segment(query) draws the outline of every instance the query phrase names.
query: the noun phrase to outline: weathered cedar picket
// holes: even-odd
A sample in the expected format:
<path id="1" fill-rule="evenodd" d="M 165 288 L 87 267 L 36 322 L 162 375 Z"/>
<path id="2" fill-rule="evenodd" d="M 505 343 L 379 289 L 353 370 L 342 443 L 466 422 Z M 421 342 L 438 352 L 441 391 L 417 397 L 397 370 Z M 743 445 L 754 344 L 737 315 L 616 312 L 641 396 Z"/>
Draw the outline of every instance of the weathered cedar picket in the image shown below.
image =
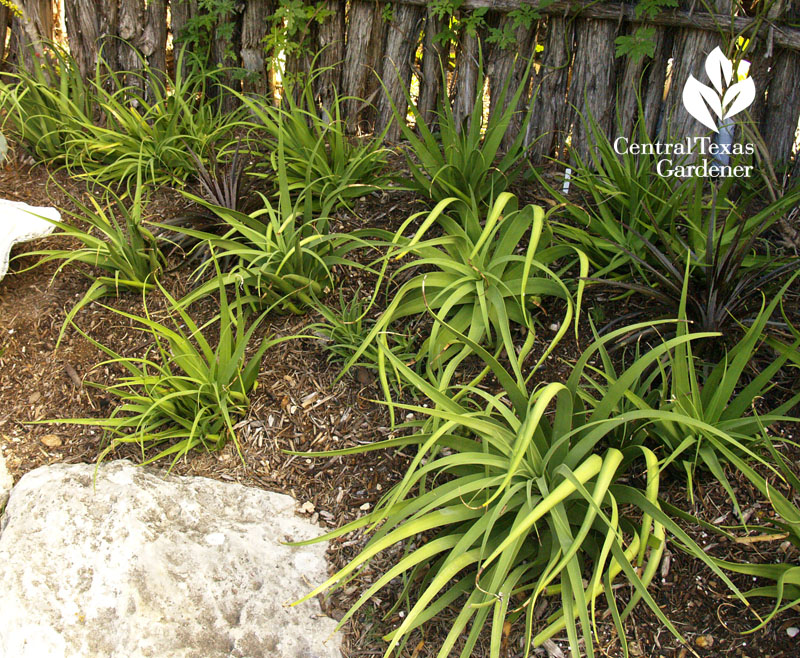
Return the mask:
<path id="1" fill-rule="evenodd" d="M 636 1 L 590 3 L 586 0 L 557 1 L 539 9 L 540 18 L 529 25 L 514 25 L 514 47 L 505 50 L 489 42 L 485 28 L 469 34 L 463 29 L 454 48 L 455 66 L 449 88 L 456 117 L 468 117 L 477 89 L 477 62 L 482 52 L 490 95 L 490 112 L 502 112 L 496 101 L 504 81 L 514 71 L 512 87 L 519 82 L 537 43 L 543 46 L 506 143 L 522 130 L 536 160 L 563 154 L 568 138 L 582 157 L 589 157 L 591 142 L 579 117 L 588 112 L 609 135 L 631 133 L 641 98 L 648 133 L 680 137 L 704 132 L 681 107 L 681 91 L 689 73 L 702 78 L 705 55 L 721 42 L 717 28 L 749 38 L 754 47 L 747 53 L 760 95 L 749 112 L 754 125 L 758 127 L 774 163 L 786 162 L 792 155 L 800 107 L 800 30 L 789 27 L 800 19 L 800 0 L 776 0 L 761 21 L 747 16 L 738 0 L 713 0 L 709 3 L 681 0 L 681 9 L 643 18 L 635 13 Z M 306 72 L 315 55 L 323 71 L 315 81 L 314 92 L 323 104 L 330 107 L 334 87 L 347 99 L 342 108 L 352 130 L 383 130 L 392 120 L 391 104 L 378 81 L 380 75 L 390 99 L 403 111 L 412 75 L 419 81 L 418 105 L 427 122 L 432 122 L 441 91 L 440 61 L 447 53 L 436 39 L 447 19 L 437 15 L 426 0 L 392 0 L 391 20 L 386 21 L 385 3 L 374 0 L 326 0 L 325 7 L 331 14 L 321 25 L 313 22 L 300 35 L 308 53 L 287 58 L 288 72 Z M 135 68 L 141 56 L 156 70 L 167 70 L 167 30 L 176 37 L 199 11 L 197 0 L 17 0 L 24 16 L 12 19 L 8 10 L 0 4 L 0 59 L 6 56 L 9 65 L 29 65 L 28 47 L 53 36 L 53 6 L 63 2 L 68 42 L 82 73 L 90 75 L 100 54 L 113 69 Z M 219 20 L 234 22 L 233 41 L 211 39 L 209 65 L 240 65 L 250 73 L 241 83 L 231 75 L 222 80 L 249 92 L 277 92 L 263 41 L 280 0 L 245 0 L 236 4 L 236 12 Z M 654 58 L 637 62 L 615 56 L 615 38 L 632 32 L 643 23 L 654 28 Z M 461 12 L 487 7 L 486 22 L 491 28 L 509 25 L 509 12 L 525 4 L 538 7 L 538 0 L 463 0 Z M 395 125 L 386 135 L 389 142 L 400 137 Z M 529 106 L 532 110 L 525 126 L 522 121 Z M 226 60 L 225 53 L 234 52 L 236 61 Z M 9 49 L 3 37 L 9 24 Z M 717 14 L 706 13 L 709 5 Z"/>

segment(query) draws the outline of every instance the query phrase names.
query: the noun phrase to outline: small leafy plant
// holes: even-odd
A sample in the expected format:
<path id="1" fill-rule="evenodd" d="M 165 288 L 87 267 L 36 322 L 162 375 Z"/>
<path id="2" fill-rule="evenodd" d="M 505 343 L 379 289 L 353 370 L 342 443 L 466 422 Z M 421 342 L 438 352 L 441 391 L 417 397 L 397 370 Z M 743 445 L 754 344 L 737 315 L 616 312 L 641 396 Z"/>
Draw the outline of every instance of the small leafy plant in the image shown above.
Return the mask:
<path id="1" fill-rule="evenodd" d="M 661 469 L 678 466 L 686 475 L 688 497 L 693 500 L 694 484 L 702 473 L 704 477 L 712 476 L 722 485 L 734 505 L 738 505 L 733 487 L 725 472 L 725 465 L 748 463 L 747 474 L 754 472 L 751 467 L 758 464 L 771 468 L 761 448 L 763 429 L 779 422 L 797 420 L 786 416 L 800 400 L 800 392 L 760 413 L 755 411 L 754 402 L 766 399 L 773 388 L 775 375 L 790 362 L 800 346 L 800 335 L 793 344 L 780 344 L 774 341 L 775 349 L 764 346 L 764 333 L 769 319 L 796 275 L 783 286 L 768 304 L 763 304 L 752 325 L 744 330 L 744 335 L 729 349 L 713 360 L 699 358 L 697 346 L 718 340 L 720 333 L 692 333 L 685 317 L 686 288 L 674 334 L 680 339 L 655 363 L 655 367 L 635 382 L 625 381 L 616 375 L 613 361 L 605 350 L 599 350 L 603 365 L 603 386 L 628 386 L 631 391 L 617 411 L 652 408 L 695 421 L 688 423 L 667 419 L 655 419 L 645 434 L 627 437 L 625 442 L 650 445 L 661 457 Z M 755 372 L 751 372 L 758 356 L 765 363 Z"/>
<path id="2" fill-rule="evenodd" d="M 505 192 L 498 196 L 486 215 L 476 203 L 467 208 L 456 198 L 443 199 L 424 219 L 416 234 L 411 239 L 403 235 L 409 224 L 420 217 L 415 215 L 405 222 L 395 236 L 396 247 L 390 256 L 401 260 L 410 254 L 411 259 L 397 270 L 395 276 L 424 267 L 429 270 L 416 273 L 399 288 L 360 348 L 346 366 L 351 366 L 378 337 L 396 322 L 431 311 L 440 315 L 444 322 L 435 322 L 429 335 L 421 345 L 417 359 L 425 362 L 431 373 L 445 367 L 450 374 L 472 350 L 456 337 L 462 333 L 481 345 L 504 348 L 509 354 L 515 351 L 511 323 L 523 328 L 526 347 L 535 339 L 533 314 L 546 296 L 564 300 L 566 308 L 556 339 L 561 338 L 579 312 L 583 281 L 578 283 L 577 303 L 559 274 L 551 269 L 559 259 L 578 253 L 581 276 L 588 274 L 588 263 L 581 253 L 564 246 L 551 246 L 542 208 L 531 205 L 518 209 L 517 200 L 511 193 Z M 426 236 L 434 225 L 441 227 L 444 233 L 436 237 Z"/>
<path id="3" fill-rule="evenodd" d="M 576 244 L 588 257 L 595 270 L 594 277 L 623 280 L 639 274 L 634 256 L 646 258 L 643 240 L 656 241 L 659 232 L 671 233 L 692 193 L 693 181 L 678 183 L 655 173 L 658 156 L 646 152 L 640 154 L 618 153 L 603 129 L 589 114 L 584 120 L 594 145 L 589 162 L 583 161 L 578 153 L 573 152 L 574 169 L 570 184 L 584 195 L 585 202 L 571 201 L 536 171 L 537 179 L 563 209 L 558 211 L 569 221 L 552 221 L 553 231 L 560 238 Z M 643 128 L 643 118 L 641 114 L 634 132 L 642 144 L 652 143 Z"/>
<path id="4" fill-rule="evenodd" d="M 81 247 L 69 249 L 50 249 L 31 252 L 31 255 L 44 256 L 33 267 L 53 261 L 62 261 L 55 272 L 54 278 L 68 265 L 77 264 L 99 268 L 103 274 L 96 276 L 90 272 L 84 273 L 92 282 L 85 294 L 68 313 L 60 331 L 57 346 L 76 314 L 86 305 L 102 297 L 132 291 L 145 292 L 154 289 L 155 277 L 162 271 L 163 259 L 154 236 L 144 225 L 144 186 L 139 179 L 131 203 L 126 193 L 120 196 L 109 189 L 105 190 L 102 201 L 98 201 L 93 194 L 88 194 L 88 205 L 75 197 L 70 197 L 78 212 L 69 212 L 74 220 L 55 223 L 60 230 L 57 234 L 76 238 Z"/>
<path id="5" fill-rule="evenodd" d="M 98 463 L 122 444 L 135 444 L 141 447 L 143 465 L 169 457 L 174 463 L 194 449 L 217 451 L 233 440 L 241 456 L 234 424 L 246 415 L 249 405 L 249 395 L 255 387 L 261 361 L 266 351 L 281 340 L 262 336 L 254 353 L 248 355 L 248 349 L 266 313 L 261 314 L 248 324 L 248 316 L 242 305 L 229 303 L 224 288 L 220 286 L 219 338 L 214 348 L 204 333 L 208 326 L 199 327 L 159 282 L 158 288 L 168 303 L 171 326 L 153 320 L 145 302 L 145 316 L 140 316 L 105 307 L 133 322 L 153 340 L 142 357 L 124 356 L 101 344 L 76 327 L 80 334 L 111 358 L 96 367 L 118 366 L 128 373 L 113 384 L 88 384 L 119 399 L 119 404 L 109 418 L 60 419 L 54 422 L 102 427 L 109 444 L 98 457 Z"/>
<path id="6" fill-rule="evenodd" d="M 524 146 L 525 130 L 521 131 L 505 153 L 501 155 L 502 141 L 517 110 L 524 89 L 527 72 L 517 90 L 508 99 L 510 79 L 502 87 L 496 104 L 498 108 L 507 108 L 502 112 L 495 112 L 484 122 L 483 95 L 478 93 L 466 125 L 458 125 L 449 100 L 445 74 L 443 70 L 443 89 L 437 118 L 439 133 L 434 135 L 406 90 L 407 101 L 416 125 L 416 131 L 410 127 L 396 106 L 392 103 L 394 117 L 414 157 L 406 153 L 406 161 L 412 177 L 399 179 L 402 184 L 436 204 L 447 198 L 456 197 L 465 202 L 487 206 L 521 176 L 527 165 Z M 484 89 L 485 77 L 481 61 L 476 89 Z"/>
<path id="7" fill-rule="evenodd" d="M 338 308 L 319 302 L 315 304 L 315 310 L 323 316 L 324 321 L 312 324 L 306 330 L 320 335 L 324 340 L 323 347 L 329 354 L 329 360 L 344 363 L 351 359 L 365 343 L 376 322 L 369 314 L 374 302 L 374 297 L 369 300 L 362 298 L 360 287 L 350 301 L 345 300 L 343 291 L 340 291 Z M 416 351 L 413 347 L 415 337 L 409 328 L 405 331 L 387 332 L 384 343 L 397 357 L 407 364 L 414 362 Z M 382 360 L 381 349 L 377 342 L 369 343 L 356 362 L 352 363 L 350 367 L 362 367 L 377 371 Z M 400 382 L 400 378 L 395 375 L 395 381 Z"/>
<path id="8" fill-rule="evenodd" d="M 67 164 L 79 170 L 81 176 L 102 182 L 127 181 L 133 178 L 141 167 L 147 181 L 152 184 L 172 182 L 182 183 L 196 173 L 196 157 L 206 160 L 213 145 L 224 139 L 239 123 L 239 112 L 223 113 L 210 89 L 219 83 L 222 69 L 206 70 L 184 50 L 177 55 L 174 81 L 154 71 L 143 60 L 141 72 L 109 72 L 100 62 L 92 85 L 102 119 L 97 125 L 90 123 L 68 141 Z M 183 66 L 186 59 L 190 59 L 189 66 Z"/>
<path id="9" fill-rule="evenodd" d="M 750 221 L 740 220 L 727 234 L 716 220 L 715 204 L 699 212 L 709 215 L 702 223 L 694 223 L 688 230 L 688 240 L 677 231 L 670 236 L 658 231 L 658 239 L 652 242 L 639 233 L 647 259 L 628 252 L 643 276 L 639 281 L 599 280 L 609 286 L 632 291 L 657 303 L 664 317 L 677 317 L 686 286 L 686 317 L 699 331 L 723 331 L 747 318 L 741 316 L 764 294 L 772 296 L 791 273 L 800 269 L 800 257 L 781 258 L 757 254 L 754 248 L 761 233 L 782 214 L 776 207 L 800 198 L 799 192 L 761 209 Z M 692 237 L 697 237 L 699 226 L 705 233 L 705 241 L 692 243 Z M 641 309 L 641 313 L 651 313 L 650 309 Z"/>
<path id="10" fill-rule="evenodd" d="M 219 208 L 246 214 L 256 210 L 260 199 L 252 190 L 251 179 L 246 176 L 247 158 L 241 150 L 241 142 L 238 142 L 232 154 L 227 158 L 212 149 L 211 159 L 214 162 L 207 167 L 199 156 L 187 147 L 188 152 L 194 159 L 197 169 L 196 174 L 200 189 L 200 196 L 206 203 Z M 161 222 L 163 228 L 159 237 L 184 253 L 192 252 L 190 260 L 208 260 L 211 255 L 206 243 L 198 248 L 198 238 L 165 227 L 186 227 L 203 233 L 224 234 L 229 227 L 215 212 L 205 205 L 195 204 L 193 208 L 187 212 Z M 198 197 L 186 193 L 187 198 L 194 199 Z M 223 269 L 227 269 L 223 260 Z"/>
<path id="11" fill-rule="evenodd" d="M 143 58 L 140 70 L 115 72 L 100 59 L 93 77 L 84 82 L 74 58 L 54 45 L 48 48 L 42 65 L 13 74 L 11 84 L 0 83 L 0 105 L 9 112 L 9 120 L 14 136 L 42 161 L 63 165 L 76 176 L 102 183 L 131 182 L 142 170 L 148 183 L 183 182 L 195 173 L 195 162 L 186 145 L 202 159 L 206 159 L 211 145 L 223 139 L 239 122 L 239 112 L 223 114 L 208 89 L 217 84 L 222 71 L 205 69 L 183 50 L 178 54 L 174 81 L 150 68 Z"/>
<path id="12" fill-rule="evenodd" d="M 70 142 L 80 135 L 84 135 L 93 121 L 97 106 L 92 87 L 84 81 L 73 58 L 54 44 L 45 49 L 45 56 L 38 61 L 38 65 L 28 70 L 23 67 L 16 72 L 8 75 L 8 82 L 0 82 L 0 107 L 8 112 L 7 121 L 9 133 L 35 157 L 45 162 L 62 163 L 66 161 Z"/>
<path id="13" fill-rule="evenodd" d="M 226 285 L 241 286 L 245 291 L 243 302 L 280 311 L 301 314 L 334 287 L 333 266 L 350 263 L 344 257 L 358 240 L 357 236 L 340 236 L 329 233 L 329 205 L 316 212 L 311 191 L 305 191 L 293 200 L 289 190 L 288 174 L 282 160 L 282 141 L 279 145 L 278 174 L 279 195 L 275 203 L 261 193 L 262 208 L 248 214 L 210 204 L 198 197 L 192 197 L 218 216 L 228 229 L 222 235 L 179 227 L 172 228 L 208 244 L 219 257 L 233 263 L 232 268 L 199 286 L 181 301 L 185 305 L 214 292 L 219 278 Z M 210 265 L 206 262 L 198 268 L 197 275 L 202 275 Z"/>
<path id="14" fill-rule="evenodd" d="M 386 187 L 387 179 L 384 170 L 388 151 L 380 146 L 382 135 L 357 143 L 347 135 L 346 124 L 341 115 L 343 99 L 335 92 L 329 108 L 320 110 L 313 97 L 313 83 L 320 71 L 316 71 L 306 83 L 287 89 L 284 97 L 285 107 L 279 107 L 236 93 L 253 118 L 248 124 L 257 136 L 261 130 L 266 134 L 265 138 L 251 137 L 251 146 L 256 164 L 252 174 L 263 179 L 274 180 L 280 167 L 285 171 L 289 191 L 295 198 L 301 193 L 306 192 L 321 205 L 334 209 L 341 206 L 348 207 L 354 199 Z M 258 162 L 261 153 L 271 153 L 269 162 Z M 282 152 L 278 150 L 278 141 L 282 141 Z"/>

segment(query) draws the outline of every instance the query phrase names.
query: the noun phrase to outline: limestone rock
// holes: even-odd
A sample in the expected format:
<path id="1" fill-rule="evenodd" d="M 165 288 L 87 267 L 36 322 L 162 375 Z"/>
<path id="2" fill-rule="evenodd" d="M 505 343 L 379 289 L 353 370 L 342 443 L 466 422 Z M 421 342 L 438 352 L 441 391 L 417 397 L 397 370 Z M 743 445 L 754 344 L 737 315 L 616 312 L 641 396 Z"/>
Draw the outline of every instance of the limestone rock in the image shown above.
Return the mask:
<path id="1" fill-rule="evenodd" d="M 9 472 L 8 472 L 2 450 L 0 450 L 0 511 L 2 511 L 8 499 L 9 493 L 13 486 L 13 480 Z"/>
<path id="2" fill-rule="evenodd" d="M 321 530 L 295 514 L 295 501 L 287 496 L 204 478 L 168 476 L 121 461 L 101 465 L 93 487 L 94 465 L 57 465 L 42 467 L 24 475 L 12 490 L 0 531 L 0 658 L 281 658 L 340 658 L 340 635 L 332 635 L 336 622 L 322 614 L 316 599 L 292 608 L 284 605 L 302 596 L 327 576 L 324 542 L 305 547 L 288 547 L 279 542 L 317 537 Z"/>
<path id="3" fill-rule="evenodd" d="M 53 207 L 33 207 L 25 203 L 0 199 L 0 280 L 4 277 L 8 270 L 11 248 L 17 243 L 47 236 L 54 230 L 56 225 L 41 217 L 45 217 L 58 222 L 62 215 Z"/>

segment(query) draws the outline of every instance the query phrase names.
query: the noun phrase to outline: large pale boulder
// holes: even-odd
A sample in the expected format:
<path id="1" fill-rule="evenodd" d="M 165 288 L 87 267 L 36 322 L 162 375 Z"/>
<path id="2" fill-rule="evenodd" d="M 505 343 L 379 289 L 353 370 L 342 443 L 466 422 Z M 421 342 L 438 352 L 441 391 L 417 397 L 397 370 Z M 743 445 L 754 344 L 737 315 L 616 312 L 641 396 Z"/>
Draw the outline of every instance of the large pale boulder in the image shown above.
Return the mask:
<path id="1" fill-rule="evenodd" d="M 289 548 L 280 542 L 318 537 L 320 528 L 295 515 L 295 501 L 287 496 L 208 479 L 167 476 L 119 460 L 100 467 L 93 486 L 94 465 L 57 465 L 39 468 L 23 476 L 12 490 L 0 528 L 0 658 L 233 658 L 340 658 L 340 635 L 332 635 L 336 622 L 322 614 L 317 600 L 293 607 L 286 605 L 326 578 L 325 544 Z"/>
<path id="2" fill-rule="evenodd" d="M 34 207 L 25 203 L 0 199 L 0 281 L 8 271 L 9 260 L 12 247 L 17 243 L 47 236 L 54 230 L 55 224 L 45 218 L 58 222 L 62 215 L 53 207 Z"/>

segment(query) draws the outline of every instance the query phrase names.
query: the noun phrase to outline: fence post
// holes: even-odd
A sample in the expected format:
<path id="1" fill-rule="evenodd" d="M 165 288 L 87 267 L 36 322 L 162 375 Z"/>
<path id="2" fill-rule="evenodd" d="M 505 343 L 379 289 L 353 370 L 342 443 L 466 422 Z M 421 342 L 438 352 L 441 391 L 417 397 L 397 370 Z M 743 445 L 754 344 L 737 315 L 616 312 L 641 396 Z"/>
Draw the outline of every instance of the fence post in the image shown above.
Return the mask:
<path id="1" fill-rule="evenodd" d="M 576 27 L 576 56 L 573 64 L 568 98 L 571 121 L 566 122 L 572 124 L 571 146 L 584 163 L 591 158 L 593 139 L 588 123 L 593 118 L 601 132 L 609 134 L 615 121 L 614 74 L 616 65 L 614 40 L 617 32 L 617 24 L 612 21 L 585 19 L 578 19 Z"/>
<path id="2" fill-rule="evenodd" d="M 36 56 L 41 57 L 44 51 L 44 42 L 53 40 L 53 20 L 54 16 L 52 0 L 17 0 L 17 4 L 21 10 L 22 15 L 13 19 L 11 27 L 11 34 L 10 51 L 15 57 L 17 66 L 22 66 L 29 68 L 33 63 L 32 58 Z"/>
<path id="3" fill-rule="evenodd" d="M 326 9 L 333 13 L 319 26 L 318 45 L 320 52 L 318 63 L 321 70 L 315 81 L 315 97 L 319 98 L 322 106 L 331 111 L 334 99 L 334 92 L 341 94 L 342 90 L 342 74 L 345 51 L 345 0 L 328 0 L 325 4 Z"/>
<path id="4" fill-rule="evenodd" d="M 377 105 L 378 115 L 375 132 L 379 133 L 391 123 L 393 116 L 391 101 L 397 106 L 401 116 L 405 117 L 407 106 L 406 93 L 409 88 L 412 71 L 412 61 L 419 41 L 421 20 L 423 16 L 423 8 L 409 5 L 395 5 L 394 15 L 388 29 L 383 67 L 381 73 L 381 78 L 386 88 L 380 92 Z M 385 138 L 389 142 L 397 142 L 401 130 L 396 124 L 391 126 Z"/>
<path id="5" fill-rule="evenodd" d="M 345 113 L 350 129 L 356 131 L 361 127 L 361 123 L 371 124 L 374 113 L 367 110 L 358 99 L 362 99 L 368 103 L 374 103 L 381 90 L 375 74 L 381 68 L 379 64 L 382 55 L 383 35 L 382 5 L 374 0 L 352 0 L 347 28 L 347 51 L 344 63 L 343 76 L 343 93 L 350 98 L 345 104 Z"/>
<path id="6" fill-rule="evenodd" d="M 443 58 L 444 49 L 440 41 L 436 37 L 442 32 L 444 25 L 443 19 L 437 16 L 431 9 L 427 9 L 424 24 L 422 68 L 419 84 L 419 97 L 417 106 L 423 120 L 428 127 L 432 128 L 435 122 L 437 102 L 440 91 L 443 87 L 442 76 L 442 68 L 447 65 Z"/>
<path id="7" fill-rule="evenodd" d="M 617 101 L 619 109 L 619 123 L 624 135 L 631 138 L 636 123 L 639 118 L 639 103 L 641 102 L 644 115 L 644 126 L 646 134 L 655 141 L 658 121 L 661 114 L 668 62 L 672 46 L 672 35 L 668 29 L 660 27 L 653 27 L 653 57 L 642 57 L 636 60 L 626 54 L 618 67 Z M 628 34 L 633 35 L 639 27 L 630 23 L 627 27 Z M 617 126 L 611 125 L 613 134 Z"/>
<path id="8" fill-rule="evenodd" d="M 3 62 L 5 57 L 5 51 L 7 31 L 11 17 L 11 13 L 5 5 L 0 4 L 0 66 Z"/>
<path id="9" fill-rule="evenodd" d="M 538 21 L 534 21 L 527 27 L 521 25 L 513 29 L 513 42 L 509 44 L 492 45 L 486 54 L 486 69 L 490 91 L 490 118 L 497 113 L 502 115 L 520 84 L 530 85 L 530 72 L 528 80 L 522 79 L 530 60 L 534 54 Z M 503 147 L 508 148 L 521 131 L 522 115 L 528 101 L 527 93 L 522 93 L 518 109 L 523 108 L 523 112 L 515 112 L 503 140 Z M 506 14 L 491 12 L 487 20 L 503 35 L 509 27 L 513 27 L 512 19 Z M 508 84 L 507 95 L 502 107 L 497 104 L 499 96 L 505 84 Z"/>
<path id="10" fill-rule="evenodd" d="M 464 127 L 469 131 L 469 118 L 475 102 L 477 93 L 483 95 L 483 90 L 477 90 L 479 51 L 479 36 L 476 31 L 472 33 L 462 28 L 459 40 L 454 78 L 453 107 L 453 113 L 456 129 L 460 131 Z"/>
<path id="11" fill-rule="evenodd" d="M 265 62 L 263 40 L 267 32 L 267 18 L 274 10 L 274 6 L 271 0 L 249 0 L 246 4 L 242 19 L 241 49 L 240 53 L 243 67 L 247 72 L 243 87 L 245 92 L 252 92 L 266 95 L 270 89 L 268 81 L 266 61 Z"/>
<path id="12" fill-rule="evenodd" d="M 533 76 L 531 102 L 535 104 L 526 131 L 526 145 L 532 145 L 531 158 L 534 163 L 540 163 L 546 158 L 552 155 L 560 156 L 567 130 L 565 125 L 567 114 L 566 98 L 569 73 L 569 66 L 572 56 L 572 27 L 565 18 L 550 16 L 547 20 L 547 36 L 544 48 L 542 64 L 538 72 Z"/>
<path id="13" fill-rule="evenodd" d="M 755 80 L 757 85 L 763 85 L 768 81 L 767 92 L 760 124 L 760 132 L 774 163 L 779 165 L 788 164 L 792 154 L 800 111 L 800 53 L 777 46 L 768 79 L 765 65 L 764 77 Z M 781 4 L 774 14 L 782 13 L 784 21 L 796 22 L 800 16 L 800 7 L 795 3 L 786 2 Z M 759 86 L 759 91 L 763 94 L 764 88 Z M 795 158 L 800 162 L 800 153 Z M 768 44 L 767 48 L 772 51 Z"/>

